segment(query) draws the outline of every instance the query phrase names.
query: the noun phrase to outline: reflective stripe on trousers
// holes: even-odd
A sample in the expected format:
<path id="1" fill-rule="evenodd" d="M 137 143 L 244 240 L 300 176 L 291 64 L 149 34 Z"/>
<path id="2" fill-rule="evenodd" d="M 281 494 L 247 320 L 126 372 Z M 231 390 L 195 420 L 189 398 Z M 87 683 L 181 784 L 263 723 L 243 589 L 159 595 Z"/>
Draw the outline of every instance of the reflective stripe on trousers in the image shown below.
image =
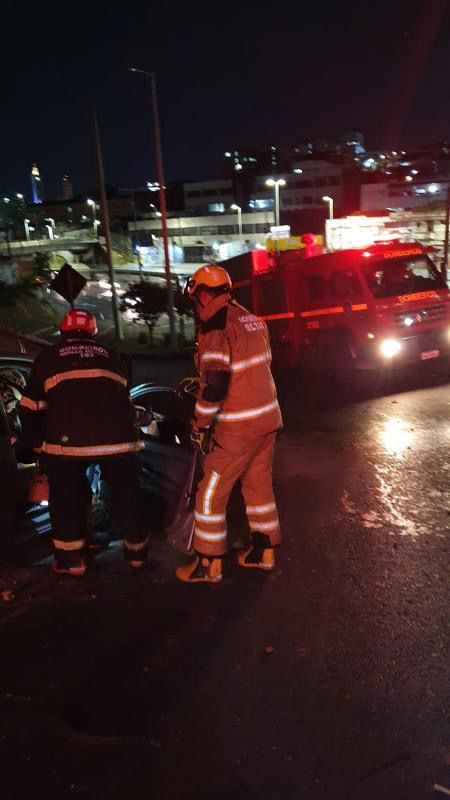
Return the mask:
<path id="1" fill-rule="evenodd" d="M 251 530 L 266 534 L 271 545 L 276 546 L 281 538 L 277 512 L 272 486 L 272 463 L 276 434 L 272 433 L 264 436 L 247 439 L 221 434 L 214 438 L 211 451 L 204 459 L 204 475 L 198 486 L 195 507 L 195 526 L 194 546 L 196 551 L 209 556 L 221 556 L 227 551 L 227 540 L 226 510 L 230 495 L 235 483 L 240 480 Z"/>

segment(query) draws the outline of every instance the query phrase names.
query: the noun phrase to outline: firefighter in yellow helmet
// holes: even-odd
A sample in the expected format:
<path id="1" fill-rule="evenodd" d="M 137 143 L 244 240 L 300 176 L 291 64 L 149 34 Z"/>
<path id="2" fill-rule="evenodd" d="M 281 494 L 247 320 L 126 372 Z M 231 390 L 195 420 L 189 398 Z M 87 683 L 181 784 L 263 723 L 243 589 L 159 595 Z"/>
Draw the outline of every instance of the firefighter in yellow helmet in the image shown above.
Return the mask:
<path id="1" fill-rule="evenodd" d="M 238 552 L 238 563 L 243 567 L 271 570 L 275 564 L 275 549 L 280 543 L 280 527 L 272 485 L 272 463 L 276 434 L 282 423 L 275 387 L 271 372 L 271 353 L 266 324 L 230 298 L 231 280 L 226 270 L 212 264 L 198 270 L 187 283 L 186 289 L 195 306 L 199 325 L 198 338 L 198 368 L 200 379 L 192 427 L 191 439 L 203 452 L 203 477 L 198 486 L 195 505 L 194 557 L 190 563 L 178 568 L 176 577 L 187 582 L 219 582 L 222 577 L 222 558 L 227 548 L 226 509 L 233 486 L 240 479 L 252 539 L 251 546 Z"/>

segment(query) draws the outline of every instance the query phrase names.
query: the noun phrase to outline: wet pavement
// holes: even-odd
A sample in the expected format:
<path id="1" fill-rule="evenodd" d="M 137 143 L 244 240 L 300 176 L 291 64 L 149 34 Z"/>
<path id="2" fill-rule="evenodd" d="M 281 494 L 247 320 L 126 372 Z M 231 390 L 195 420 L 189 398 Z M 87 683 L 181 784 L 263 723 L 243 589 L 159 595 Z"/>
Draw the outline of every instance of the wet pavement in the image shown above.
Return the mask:
<path id="1" fill-rule="evenodd" d="M 222 584 L 213 587 L 176 584 L 172 573 L 180 558 L 160 541 L 154 541 L 152 566 L 145 574 L 129 575 L 117 545 L 99 558 L 99 573 L 79 582 L 49 576 L 46 565 L 2 574 L 0 590 L 14 590 L 15 598 L 0 604 L 0 764 L 5 798 L 29 798 L 39 785 L 47 798 L 149 798 L 183 800 L 273 799 L 294 800 L 420 800 L 434 797 L 434 782 L 450 788 L 449 655 L 450 386 L 444 369 L 439 366 L 425 374 L 350 390 L 318 380 L 303 385 L 294 375 L 279 384 L 287 426 L 276 451 L 275 478 L 284 538 L 277 568 L 271 575 L 249 573 L 228 560 Z M 178 368 L 165 365 L 161 381 L 173 379 Z M 147 365 L 140 365 L 137 375 L 148 378 Z"/>

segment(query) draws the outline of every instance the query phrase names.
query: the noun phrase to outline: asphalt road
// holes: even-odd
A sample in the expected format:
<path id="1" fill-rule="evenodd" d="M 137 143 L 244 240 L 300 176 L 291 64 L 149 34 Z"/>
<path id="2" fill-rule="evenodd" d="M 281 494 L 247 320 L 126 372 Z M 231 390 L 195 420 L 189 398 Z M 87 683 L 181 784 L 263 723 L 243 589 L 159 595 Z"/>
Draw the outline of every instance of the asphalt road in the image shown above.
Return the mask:
<path id="1" fill-rule="evenodd" d="M 276 571 L 268 576 L 240 570 L 229 559 L 223 583 L 216 586 L 185 586 L 174 581 L 173 570 L 180 558 L 160 541 L 153 543 L 152 567 L 145 575 L 129 575 L 115 547 L 100 558 L 101 572 L 78 583 L 50 576 L 46 565 L 2 575 L 0 589 L 13 589 L 16 598 L 0 605 L 0 751 L 2 788 L 7 799 L 34 797 L 38 787 L 49 798 L 192 800 L 421 800 L 434 797 L 434 782 L 450 788 L 449 680 L 449 495 L 450 389 L 444 369 L 433 366 L 432 373 L 366 389 L 341 389 L 319 381 L 302 385 L 294 377 L 279 385 L 287 426 L 278 446 L 274 476 L 285 538 Z M 147 364 L 140 363 L 143 378 L 152 378 Z M 164 379 L 175 378 L 174 369 L 166 365 Z"/>

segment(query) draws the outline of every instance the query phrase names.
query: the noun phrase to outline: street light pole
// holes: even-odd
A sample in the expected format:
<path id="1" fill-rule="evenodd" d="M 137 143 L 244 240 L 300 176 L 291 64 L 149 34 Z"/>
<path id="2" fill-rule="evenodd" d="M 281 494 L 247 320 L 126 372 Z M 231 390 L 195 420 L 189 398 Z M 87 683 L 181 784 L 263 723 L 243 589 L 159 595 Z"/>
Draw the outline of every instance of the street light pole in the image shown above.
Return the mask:
<path id="1" fill-rule="evenodd" d="M 240 238 L 242 239 L 243 235 L 242 216 L 242 207 L 236 204 L 232 204 L 230 207 L 231 210 L 237 211 L 238 219 L 238 230 Z"/>
<path id="2" fill-rule="evenodd" d="M 450 215 L 450 187 L 448 187 L 446 197 L 446 206 L 445 227 L 444 250 L 444 254 L 442 267 L 442 271 L 444 279 L 447 283 L 448 259 L 449 255 Z"/>
<path id="3" fill-rule="evenodd" d="M 87 199 L 87 205 L 91 206 L 92 216 L 92 221 L 94 233 L 95 236 L 97 233 L 97 226 L 96 205 L 96 201 L 91 199 Z"/>
<path id="4" fill-rule="evenodd" d="M 275 199 L 275 225 L 278 226 L 280 225 L 280 196 L 279 192 L 280 188 L 286 186 L 286 181 L 284 178 L 276 179 L 270 178 L 266 180 L 266 186 L 274 187 Z"/>
<path id="5" fill-rule="evenodd" d="M 153 118 L 154 136 L 156 177 L 159 185 L 159 192 L 162 234 L 164 247 L 165 263 L 165 270 L 167 293 L 167 301 L 170 331 L 170 345 L 173 350 L 176 346 L 176 335 L 174 305 L 172 281 L 171 275 L 167 220 L 167 214 L 164 173 L 162 155 L 157 96 L 155 73 L 150 73 L 140 69 L 135 68 L 131 68 L 130 71 L 145 75 L 148 80 L 150 92 Z"/>
<path id="6" fill-rule="evenodd" d="M 322 200 L 328 204 L 328 217 L 330 221 L 332 221 L 334 217 L 334 202 L 332 197 L 328 196 L 324 196 L 323 195 Z"/>
<path id="7" fill-rule="evenodd" d="M 119 312 L 118 301 L 115 283 L 115 278 L 112 254 L 109 213 L 106 194 L 103 161 L 97 116 L 95 109 L 93 110 L 96 147 L 98 175 L 101 195 L 101 202 L 106 249 L 107 263 L 109 276 L 109 280 L 111 285 L 111 299 L 116 339 L 121 341 L 123 338 L 122 320 Z"/>

